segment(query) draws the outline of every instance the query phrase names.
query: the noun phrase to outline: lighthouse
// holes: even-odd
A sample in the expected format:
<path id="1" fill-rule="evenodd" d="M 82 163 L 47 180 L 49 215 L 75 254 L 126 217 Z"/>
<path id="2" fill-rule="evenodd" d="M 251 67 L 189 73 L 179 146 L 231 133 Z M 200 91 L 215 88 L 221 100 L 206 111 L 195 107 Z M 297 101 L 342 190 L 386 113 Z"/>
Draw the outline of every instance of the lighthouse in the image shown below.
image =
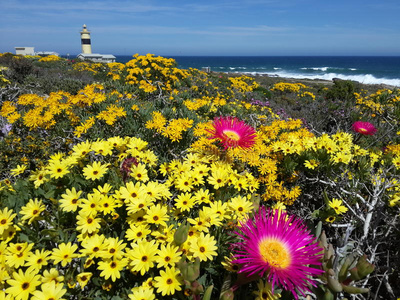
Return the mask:
<path id="1" fill-rule="evenodd" d="M 80 32 L 81 36 L 81 40 L 82 52 L 84 54 L 90 54 L 92 53 L 91 44 L 90 33 L 87 29 L 86 25 L 84 23 L 83 28 L 84 29 Z"/>
<path id="2" fill-rule="evenodd" d="M 114 55 L 110 54 L 104 54 L 92 53 L 91 44 L 90 33 L 87 29 L 86 25 L 83 25 L 83 29 L 80 33 L 81 35 L 81 39 L 82 53 L 78 54 L 77 58 L 85 61 L 89 61 L 105 63 L 111 63 L 116 61 L 116 57 Z"/>

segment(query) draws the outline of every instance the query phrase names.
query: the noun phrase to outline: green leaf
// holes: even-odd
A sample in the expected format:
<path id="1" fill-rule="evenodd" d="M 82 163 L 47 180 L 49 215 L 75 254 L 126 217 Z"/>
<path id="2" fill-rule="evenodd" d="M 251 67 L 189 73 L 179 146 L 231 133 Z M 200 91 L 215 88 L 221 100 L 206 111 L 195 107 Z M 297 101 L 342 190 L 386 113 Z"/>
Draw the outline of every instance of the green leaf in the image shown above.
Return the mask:
<path id="1" fill-rule="evenodd" d="M 21 234 L 20 232 L 19 237 L 22 242 L 25 242 L 32 243 L 32 241 L 26 234 L 22 233 Z"/>

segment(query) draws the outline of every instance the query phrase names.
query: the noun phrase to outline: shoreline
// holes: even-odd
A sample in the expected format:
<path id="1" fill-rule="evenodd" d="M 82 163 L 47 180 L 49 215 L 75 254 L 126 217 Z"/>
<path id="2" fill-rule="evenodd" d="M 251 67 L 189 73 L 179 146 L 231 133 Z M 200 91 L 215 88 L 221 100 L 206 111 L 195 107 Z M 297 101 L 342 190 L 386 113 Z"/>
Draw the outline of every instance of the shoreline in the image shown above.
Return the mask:
<path id="1" fill-rule="evenodd" d="M 258 73 L 253 74 L 253 73 L 250 74 L 246 72 L 217 72 L 211 71 L 217 73 L 221 73 L 226 74 L 230 76 L 241 76 L 243 75 L 253 77 L 256 79 L 261 79 L 262 82 L 267 80 L 275 83 L 278 82 L 303 83 L 303 84 L 316 85 L 333 86 L 336 80 L 340 81 L 350 81 L 354 83 L 359 85 L 368 87 L 368 89 L 378 90 L 381 89 L 387 89 L 394 90 L 400 88 L 397 86 L 381 83 L 363 83 L 358 81 L 346 79 L 336 78 L 331 79 L 333 80 L 322 79 L 300 78 L 286 77 L 282 77 L 277 75 L 272 76 L 268 74 Z"/>

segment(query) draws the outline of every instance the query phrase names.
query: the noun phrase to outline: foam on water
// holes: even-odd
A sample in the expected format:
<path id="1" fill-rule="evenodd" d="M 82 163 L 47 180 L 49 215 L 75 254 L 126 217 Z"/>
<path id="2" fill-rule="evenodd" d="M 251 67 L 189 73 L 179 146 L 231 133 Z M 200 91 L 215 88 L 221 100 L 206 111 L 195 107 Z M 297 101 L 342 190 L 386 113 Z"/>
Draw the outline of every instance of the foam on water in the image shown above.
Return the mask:
<path id="1" fill-rule="evenodd" d="M 370 74 L 353 75 L 349 75 L 337 73 L 313 74 L 308 74 L 294 73 L 283 71 L 279 72 L 265 72 L 261 73 L 255 72 L 246 72 L 253 75 L 260 74 L 265 74 L 271 76 L 275 76 L 282 77 L 299 79 L 326 80 L 331 80 L 335 78 L 339 78 L 339 79 L 356 81 L 365 84 L 384 84 L 399 87 L 400 85 L 400 79 L 378 78 Z"/>
<path id="2" fill-rule="evenodd" d="M 299 69 L 304 70 L 308 70 L 321 71 L 325 72 L 331 67 L 304 67 Z"/>

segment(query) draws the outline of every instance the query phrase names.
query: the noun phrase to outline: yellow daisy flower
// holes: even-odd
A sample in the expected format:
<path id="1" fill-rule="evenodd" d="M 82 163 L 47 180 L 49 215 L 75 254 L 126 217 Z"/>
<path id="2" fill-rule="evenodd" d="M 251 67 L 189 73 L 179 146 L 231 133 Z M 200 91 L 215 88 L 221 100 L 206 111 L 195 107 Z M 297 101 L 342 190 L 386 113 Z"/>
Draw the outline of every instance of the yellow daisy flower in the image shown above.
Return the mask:
<path id="1" fill-rule="evenodd" d="M 7 284 L 11 286 L 6 289 L 6 293 L 12 295 L 15 299 L 26 300 L 28 299 L 30 294 L 31 294 L 35 291 L 37 286 L 40 285 L 40 276 L 34 272 L 27 271 L 24 273 L 20 268 L 18 271 L 13 273 L 13 278 L 7 280 Z"/>
<path id="2" fill-rule="evenodd" d="M 343 204 L 342 200 L 334 198 L 330 201 L 329 201 L 328 205 L 335 210 L 336 214 L 340 214 L 345 213 L 348 211 L 348 208 L 342 205 Z"/>
<path id="3" fill-rule="evenodd" d="M 157 289 L 157 292 L 162 294 L 162 296 L 169 295 L 173 295 L 176 291 L 180 291 L 182 287 L 180 287 L 183 283 L 183 281 L 179 274 L 180 272 L 181 271 L 174 269 L 176 268 L 169 268 L 167 267 L 165 271 L 161 270 L 160 272 L 160 276 L 158 276 L 154 278 L 155 282 L 154 285 Z"/>
<path id="4" fill-rule="evenodd" d="M 197 238 L 190 246 L 190 250 L 193 254 L 193 257 L 197 257 L 202 261 L 212 260 L 212 257 L 217 255 L 217 254 L 216 250 L 219 248 L 216 246 L 216 242 L 214 238 L 208 234 L 204 235 L 203 231 Z"/>
<path id="5" fill-rule="evenodd" d="M 91 165 L 86 166 L 83 170 L 83 174 L 87 180 L 96 180 L 101 178 L 107 173 L 109 164 L 104 164 L 104 165 L 97 161 L 96 161 Z"/>

